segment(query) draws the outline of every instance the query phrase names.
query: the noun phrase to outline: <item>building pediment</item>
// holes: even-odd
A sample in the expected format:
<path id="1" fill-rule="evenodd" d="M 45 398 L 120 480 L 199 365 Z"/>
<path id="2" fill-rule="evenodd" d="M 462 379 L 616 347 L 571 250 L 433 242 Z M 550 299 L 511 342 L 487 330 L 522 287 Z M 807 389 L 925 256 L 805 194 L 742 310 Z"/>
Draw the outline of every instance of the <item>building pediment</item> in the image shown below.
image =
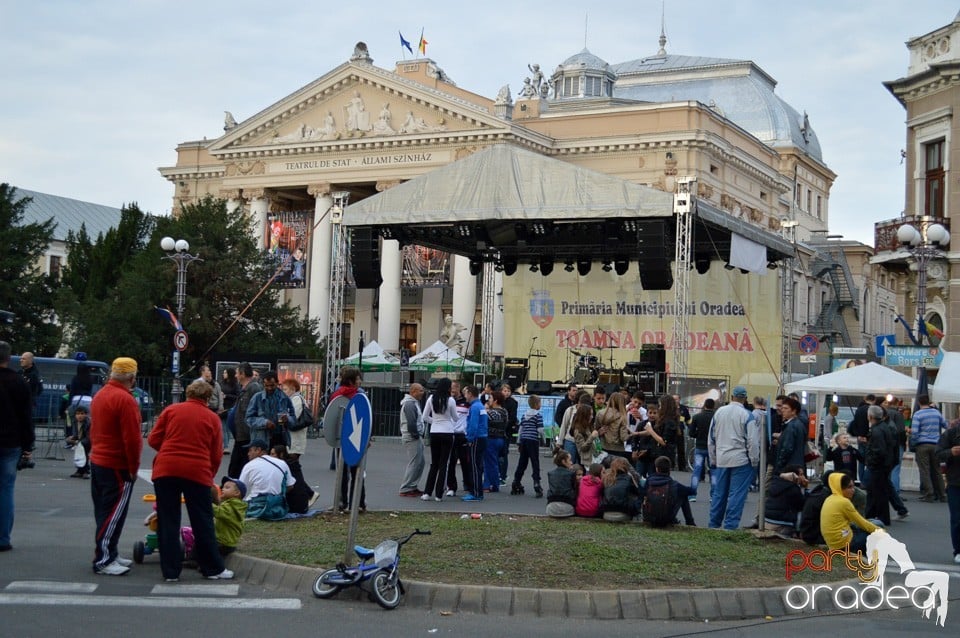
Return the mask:
<path id="1" fill-rule="evenodd" d="M 319 151 L 326 147 L 341 149 L 346 145 L 372 147 L 401 146 L 411 143 L 422 143 L 423 138 L 461 137 L 465 134 L 472 135 L 509 130 L 511 124 L 494 116 L 487 105 L 471 103 L 464 99 L 401 77 L 394 73 L 360 62 L 349 62 L 233 127 L 209 146 L 211 155 L 229 155 L 238 152 L 260 151 L 270 155 L 287 150 L 298 153 Z"/>

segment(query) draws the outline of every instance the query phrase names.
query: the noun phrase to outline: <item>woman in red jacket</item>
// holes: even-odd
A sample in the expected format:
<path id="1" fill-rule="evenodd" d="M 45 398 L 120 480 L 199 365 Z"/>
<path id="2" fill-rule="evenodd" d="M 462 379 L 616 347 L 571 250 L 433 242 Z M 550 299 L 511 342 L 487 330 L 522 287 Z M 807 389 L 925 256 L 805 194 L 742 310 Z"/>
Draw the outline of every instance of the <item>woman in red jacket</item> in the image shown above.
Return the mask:
<path id="1" fill-rule="evenodd" d="M 148 437 L 148 444 L 157 451 L 153 466 L 152 477 L 156 497 L 158 546 L 162 572 L 167 583 L 179 580 L 183 558 L 180 542 L 181 495 L 185 501 L 194 537 L 193 555 L 203 575 L 209 579 L 231 579 L 234 573 L 226 569 L 216 541 L 211 495 L 211 488 L 221 463 L 223 446 L 220 419 L 207 406 L 213 387 L 203 380 L 196 380 L 186 388 L 186 401 L 169 406 L 161 413 Z"/>

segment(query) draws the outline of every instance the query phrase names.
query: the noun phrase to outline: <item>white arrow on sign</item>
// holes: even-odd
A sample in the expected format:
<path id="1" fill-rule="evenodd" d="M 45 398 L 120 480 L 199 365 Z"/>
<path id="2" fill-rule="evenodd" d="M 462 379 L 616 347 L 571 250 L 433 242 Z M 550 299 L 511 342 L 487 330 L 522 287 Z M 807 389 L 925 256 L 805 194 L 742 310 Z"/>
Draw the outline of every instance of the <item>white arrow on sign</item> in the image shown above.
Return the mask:
<path id="1" fill-rule="evenodd" d="M 356 405 L 350 407 L 350 416 L 353 427 L 350 435 L 349 440 L 353 447 L 359 452 L 361 446 L 362 432 L 358 422 L 356 411 Z"/>

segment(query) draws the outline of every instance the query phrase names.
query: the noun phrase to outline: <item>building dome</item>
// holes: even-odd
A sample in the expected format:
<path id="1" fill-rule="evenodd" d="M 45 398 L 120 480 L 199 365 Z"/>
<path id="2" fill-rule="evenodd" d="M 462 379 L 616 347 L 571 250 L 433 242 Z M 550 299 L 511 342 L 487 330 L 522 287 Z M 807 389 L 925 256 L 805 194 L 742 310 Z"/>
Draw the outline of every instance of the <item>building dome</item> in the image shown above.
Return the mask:
<path id="1" fill-rule="evenodd" d="M 551 78 L 555 89 L 555 100 L 565 100 L 591 98 L 610 98 L 616 77 L 608 63 L 585 48 L 580 52 L 568 58 L 556 68 Z"/>
<path id="2" fill-rule="evenodd" d="M 582 51 L 568 58 L 560 64 L 560 68 L 565 69 L 596 70 L 605 72 L 609 70 L 610 65 L 605 61 L 592 53 L 585 47 Z"/>

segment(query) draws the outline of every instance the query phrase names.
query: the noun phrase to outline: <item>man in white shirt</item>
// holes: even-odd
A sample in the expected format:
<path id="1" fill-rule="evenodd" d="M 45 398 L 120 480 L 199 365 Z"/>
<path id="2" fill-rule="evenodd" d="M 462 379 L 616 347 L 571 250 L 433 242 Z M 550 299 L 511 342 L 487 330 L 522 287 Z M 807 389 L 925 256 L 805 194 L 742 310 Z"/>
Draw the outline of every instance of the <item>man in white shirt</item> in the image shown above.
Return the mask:
<path id="1" fill-rule="evenodd" d="M 283 493 L 284 477 L 286 477 L 286 484 L 285 491 L 289 491 L 296 482 L 284 460 L 266 455 L 270 445 L 263 439 L 256 439 L 248 445 L 248 463 L 244 465 L 239 478 L 247 487 L 247 493 L 245 499 L 248 503 L 258 496 L 277 495 Z"/>

